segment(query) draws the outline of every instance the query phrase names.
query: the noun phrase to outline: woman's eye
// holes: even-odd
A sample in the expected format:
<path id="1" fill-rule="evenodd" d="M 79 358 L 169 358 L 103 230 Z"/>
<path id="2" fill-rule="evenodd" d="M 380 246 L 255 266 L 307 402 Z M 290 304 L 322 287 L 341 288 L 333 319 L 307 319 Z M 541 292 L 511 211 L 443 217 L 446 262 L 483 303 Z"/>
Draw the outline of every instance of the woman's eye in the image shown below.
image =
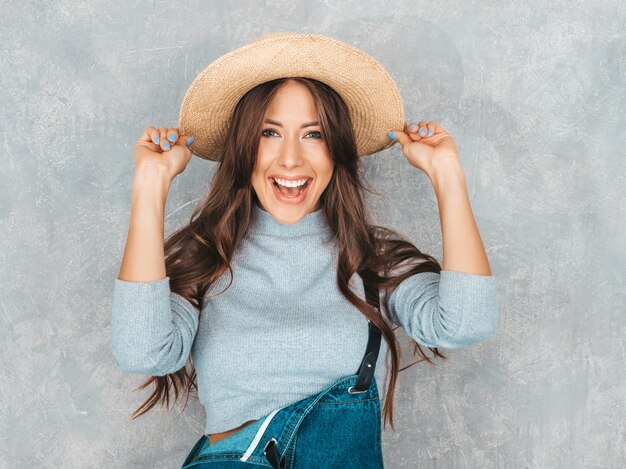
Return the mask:
<path id="1" fill-rule="evenodd" d="M 262 135 L 266 136 L 270 136 L 271 135 L 267 135 L 266 132 L 271 132 L 275 133 L 277 132 L 273 129 L 265 129 L 262 133 Z M 311 132 L 310 132 L 306 135 L 314 134 L 318 134 L 318 137 L 315 138 L 321 138 L 321 133 L 318 131 L 313 131 Z"/>

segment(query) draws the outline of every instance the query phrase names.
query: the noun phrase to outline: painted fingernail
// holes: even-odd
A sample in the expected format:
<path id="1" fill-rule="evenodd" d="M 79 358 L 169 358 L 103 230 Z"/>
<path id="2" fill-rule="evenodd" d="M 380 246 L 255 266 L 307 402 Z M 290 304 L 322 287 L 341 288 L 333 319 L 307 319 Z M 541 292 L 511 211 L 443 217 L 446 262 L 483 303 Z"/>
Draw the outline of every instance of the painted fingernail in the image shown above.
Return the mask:
<path id="1" fill-rule="evenodd" d="M 389 138 L 393 140 L 397 139 L 396 138 L 396 136 L 394 132 L 393 131 L 389 131 L 388 134 Z"/>
<path id="2" fill-rule="evenodd" d="M 188 140 L 187 145 L 189 146 L 195 141 L 194 137 L 190 137 Z"/>
<path id="3" fill-rule="evenodd" d="M 170 150 L 170 146 L 169 142 L 166 141 L 163 145 L 164 148 L 168 151 Z"/>
<path id="4" fill-rule="evenodd" d="M 419 132 L 420 135 L 423 136 L 425 134 L 426 130 L 425 128 L 421 128 Z"/>
<path id="5" fill-rule="evenodd" d="M 176 140 L 176 135 L 174 133 L 170 133 L 172 134 L 169 134 L 168 138 L 171 142 L 175 142 Z"/>
<path id="6" fill-rule="evenodd" d="M 156 136 L 154 138 L 153 136 L 153 141 L 155 144 L 159 144 L 159 138 L 160 137 Z"/>
<path id="7" fill-rule="evenodd" d="M 413 131 L 417 130 L 418 127 L 417 124 L 412 124 L 410 127 L 411 130 Z"/>
<path id="8" fill-rule="evenodd" d="M 432 129 L 429 129 L 428 134 L 428 136 L 431 136 L 433 132 Z"/>

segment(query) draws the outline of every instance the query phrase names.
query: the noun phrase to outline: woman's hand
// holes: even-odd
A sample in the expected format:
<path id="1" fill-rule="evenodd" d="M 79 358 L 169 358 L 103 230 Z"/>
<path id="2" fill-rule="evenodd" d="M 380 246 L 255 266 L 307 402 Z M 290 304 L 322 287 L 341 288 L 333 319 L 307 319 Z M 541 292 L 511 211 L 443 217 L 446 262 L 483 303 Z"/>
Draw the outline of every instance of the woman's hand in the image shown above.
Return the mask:
<path id="1" fill-rule="evenodd" d="M 395 135 L 395 140 L 401 144 L 403 153 L 411 165 L 420 169 L 426 173 L 431 179 L 438 167 L 451 163 L 460 164 L 457 146 L 452 136 L 434 120 L 429 122 L 421 121 L 417 123 L 405 123 L 403 130 L 392 130 Z M 391 131 L 388 137 L 393 138 Z"/>
<path id="2" fill-rule="evenodd" d="M 134 145 L 134 160 L 136 173 L 144 170 L 147 168 L 155 168 L 162 169 L 167 175 L 169 182 L 173 180 L 175 176 L 182 172 L 186 167 L 191 158 L 191 151 L 188 147 L 194 141 L 193 137 L 183 136 L 179 136 L 178 129 L 164 127 L 156 128 L 152 126 L 146 128 L 144 132 Z"/>

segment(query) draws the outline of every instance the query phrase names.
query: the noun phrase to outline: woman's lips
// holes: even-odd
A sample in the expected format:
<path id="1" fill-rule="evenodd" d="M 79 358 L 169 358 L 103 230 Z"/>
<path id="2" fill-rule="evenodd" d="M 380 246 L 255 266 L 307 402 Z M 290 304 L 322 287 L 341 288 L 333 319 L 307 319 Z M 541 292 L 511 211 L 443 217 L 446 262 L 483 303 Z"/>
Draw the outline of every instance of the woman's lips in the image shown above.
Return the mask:
<path id="1" fill-rule="evenodd" d="M 271 176 L 268 180 L 272 188 L 272 192 L 278 200 L 284 203 L 295 205 L 300 203 L 307 197 L 308 191 L 311 186 L 313 182 L 312 178 L 306 183 L 306 187 L 303 192 L 298 195 L 294 197 L 289 197 L 281 193 L 277 187 L 277 182 L 276 184 Z"/>

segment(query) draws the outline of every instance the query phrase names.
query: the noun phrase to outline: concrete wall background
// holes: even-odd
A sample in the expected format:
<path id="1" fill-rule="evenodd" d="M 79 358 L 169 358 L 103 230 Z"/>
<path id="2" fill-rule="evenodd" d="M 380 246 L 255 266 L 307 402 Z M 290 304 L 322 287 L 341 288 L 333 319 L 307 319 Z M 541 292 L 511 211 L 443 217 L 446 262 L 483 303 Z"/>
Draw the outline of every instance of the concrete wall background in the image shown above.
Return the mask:
<path id="1" fill-rule="evenodd" d="M 392 468 L 617 468 L 626 466 L 625 284 L 625 228 L 625 12 L 624 2 L 457 2 L 389 1 L 305 2 L 70 2 L 3 2 L 0 18 L 0 156 L 0 236 L 1 294 L 0 467 L 178 467 L 201 433 L 204 411 L 197 401 L 191 401 L 182 415 L 157 409 L 133 422 L 127 417 L 150 393 L 132 391 L 145 377 L 120 373 L 113 365 L 109 341 L 112 286 L 119 269 L 128 226 L 133 144 L 147 125 L 176 126 L 180 102 L 193 78 L 213 59 L 263 33 L 286 30 L 333 35 L 371 53 L 387 67 L 402 91 L 408 120 L 438 120 L 456 139 L 467 177 L 474 213 L 499 284 L 498 299 L 502 315 L 497 338 L 464 349 L 445 351 L 451 359 L 434 367 L 420 363 L 403 372 L 396 393 L 396 431 L 383 434 L 386 466 Z M 425 175 L 408 164 L 398 146 L 363 161 L 369 181 L 382 195 L 368 200 L 379 222 L 407 234 L 421 249 L 441 259 L 441 235 L 435 195 Z M 215 164 L 195 158 L 172 185 L 167 208 L 166 234 L 185 221 L 206 188 Z"/>

